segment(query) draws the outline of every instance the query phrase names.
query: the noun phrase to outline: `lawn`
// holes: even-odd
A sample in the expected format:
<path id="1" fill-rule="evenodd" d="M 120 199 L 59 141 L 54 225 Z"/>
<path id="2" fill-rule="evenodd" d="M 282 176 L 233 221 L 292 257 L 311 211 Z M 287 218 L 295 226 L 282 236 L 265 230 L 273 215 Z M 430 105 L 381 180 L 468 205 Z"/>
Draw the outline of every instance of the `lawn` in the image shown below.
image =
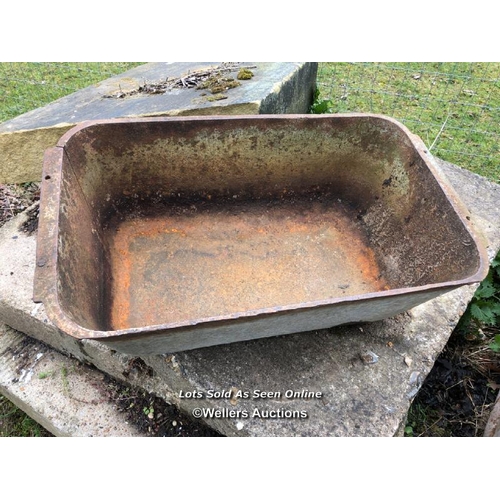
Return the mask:
<path id="1" fill-rule="evenodd" d="M 318 87 L 321 99 L 331 99 L 331 112 L 370 112 L 388 115 L 399 120 L 420 137 L 436 156 L 482 175 L 496 182 L 500 182 L 500 63 L 321 63 L 318 72 Z"/>
<path id="2" fill-rule="evenodd" d="M 52 435 L 27 415 L 15 406 L 6 398 L 0 394 L 0 437 L 47 437 Z"/>

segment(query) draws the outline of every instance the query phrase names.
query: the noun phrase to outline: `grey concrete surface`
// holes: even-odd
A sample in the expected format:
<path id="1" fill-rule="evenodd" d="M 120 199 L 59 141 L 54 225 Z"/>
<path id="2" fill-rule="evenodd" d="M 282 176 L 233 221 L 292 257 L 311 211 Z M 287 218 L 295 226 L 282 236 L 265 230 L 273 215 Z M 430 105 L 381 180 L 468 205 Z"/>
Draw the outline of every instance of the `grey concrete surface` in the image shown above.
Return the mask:
<path id="1" fill-rule="evenodd" d="M 82 364 L 75 359 L 63 355 L 43 344 L 4 325 L 0 325 L 0 391 L 21 409 L 53 434 L 57 436 L 103 437 L 108 436 L 132 437 L 142 435 L 115 406 L 106 392 L 107 383 L 102 373 Z"/>
<path id="2" fill-rule="evenodd" d="M 132 91 L 147 83 L 162 83 L 168 78 L 179 79 L 200 70 L 217 67 L 222 63 L 216 62 L 198 63 L 149 63 L 81 90 L 47 105 L 0 124 L 0 183 L 20 183 L 41 180 L 43 154 L 46 149 L 55 145 L 60 137 L 73 126 L 82 121 L 100 119 L 153 116 L 224 114 L 304 113 L 308 112 L 316 82 L 317 63 L 241 63 L 240 66 L 250 66 L 254 75 L 250 80 L 240 80 L 241 85 L 224 92 L 227 98 L 215 101 L 210 101 L 210 92 L 191 88 L 175 88 L 163 94 L 138 94 L 125 98 L 107 98 L 103 97 Z"/>
<path id="3" fill-rule="evenodd" d="M 150 369 L 135 373 L 127 372 L 131 357 L 112 350 L 97 341 L 77 341 L 59 332 L 48 320 L 42 306 L 31 301 L 35 259 L 35 236 L 27 236 L 18 230 L 25 214 L 21 214 L 0 229 L 0 321 L 34 338 L 41 340 L 60 352 L 72 355 L 117 379 L 152 392 L 189 413 L 201 411 L 204 420 L 214 428 L 230 436 L 396 436 L 405 422 L 408 408 L 472 297 L 476 286 L 463 287 L 385 321 L 238 343 L 178 353 L 143 357 L 143 361 Z M 500 187 L 474 174 L 444 162 L 438 163 L 470 212 L 471 221 L 487 240 L 489 255 L 492 259 L 500 247 Z M 287 391 L 299 392 L 299 397 L 287 398 Z M 314 397 L 304 397 L 302 391 L 314 392 Z M 262 391 L 270 394 L 262 398 Z"/>

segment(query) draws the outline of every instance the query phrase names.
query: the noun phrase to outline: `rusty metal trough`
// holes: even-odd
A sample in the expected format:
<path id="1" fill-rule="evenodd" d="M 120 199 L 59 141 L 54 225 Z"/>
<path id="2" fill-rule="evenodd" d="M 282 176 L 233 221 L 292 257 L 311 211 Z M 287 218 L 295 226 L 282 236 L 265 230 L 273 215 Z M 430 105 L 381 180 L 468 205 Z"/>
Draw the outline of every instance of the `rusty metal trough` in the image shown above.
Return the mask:
<path id="1" fill-rule="evenodd" d="M 395 315 L 454 288 L 482 280 L 487 271 L 487 257 L 482 244 L 472 230 L 466 212 L 441 174 L 421 140 L 393 119 L 377 115 L 347 114 L 133 119 L 87 122 L 70 130 L 45 156 L 35 282 L 35 301 L 43 301 L 49 317 L 60 330 L 75 337 L 98 339 L 118 350 L 133 354 L 163 353 L 256 338 L 325 328 L 344 323 L 372 321 Z"/>

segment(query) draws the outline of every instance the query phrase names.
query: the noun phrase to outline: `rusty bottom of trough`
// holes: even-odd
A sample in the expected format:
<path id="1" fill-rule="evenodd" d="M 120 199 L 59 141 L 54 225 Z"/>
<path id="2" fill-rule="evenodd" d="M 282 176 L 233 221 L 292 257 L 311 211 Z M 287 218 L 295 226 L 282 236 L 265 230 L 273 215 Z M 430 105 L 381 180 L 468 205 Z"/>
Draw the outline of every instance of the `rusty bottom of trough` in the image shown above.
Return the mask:
<path id="1" fill-rule="evenodd" d="M 369 244 L 365 229 L 357 211 L 331 195 L 314 192 L 298 198 L 285 192 L 282 200 L 262 201 L 253 200 L 240 201 L 235 197 L 220 203 L 209 199 L 189 204 L 141 207 L 139 218 L 136 208 L 130 208 L 127 215 L 120 206 L 119 216 L 111 217 L 107 225 L 106 237 L 112 280 L 107 292 L 109 328 L 117 330 L 185 321 L 195 318 L 207 318 L 272 307 L 375 292 L 388 289 Z"/>

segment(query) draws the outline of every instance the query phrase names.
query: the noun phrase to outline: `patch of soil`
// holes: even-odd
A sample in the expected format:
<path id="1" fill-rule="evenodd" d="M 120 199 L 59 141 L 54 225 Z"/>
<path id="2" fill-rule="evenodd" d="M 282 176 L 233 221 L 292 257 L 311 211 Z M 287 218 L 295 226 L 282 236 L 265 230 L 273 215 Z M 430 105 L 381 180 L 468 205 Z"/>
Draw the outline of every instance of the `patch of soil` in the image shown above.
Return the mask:
<path id="1" fill-rule="evenodd" d="M 23 184 L 14 184 L 8 185 L 4 184 L 0 184 L 0 227 L 4 225 L 6 222 L 27 209 L 40 200 L 40 187 L 39 183 L 27 183 Z M 30 216 L 32 218 L 38 218 L 38 214 Z M 36 229 L 36 225 L 35 228 L 32 232 Z"/>
<path id="2" fill-rule="evenodd" d="M 107 396 L 115 403 L 118 410 L 126 414 L 128 422 L 135 426 L 140 432 L 152 437 L 222 437 L 219 433 L 202 423 L 181 412 L 173 405 L 168 404 L 162 399 L 142 390 L 126 386 L 105 375 Z"/>
<path id="3" fill-rule="evenodd" d="M 36 231 L 38 227 L 39 215 L 39 202 L 36 202 L 27 212 L 27 219 L 20 227 L 21 230 L 31 236 Z"/>
<path id="4" fill-rule="evenodd" d="M 489 345 L 497 331 L 493 329 L 485 330 L 475 335 L 456 329 L 452 335 L 447 345 L 439 357 L 412 404 L 409 412 L 406 430 L 406 435 L 417 436 L 446 436 L 469 437 L 482 436 L 489 416 L 493 408 L 500 385 L 500 355 L 490 350 Z"/>

